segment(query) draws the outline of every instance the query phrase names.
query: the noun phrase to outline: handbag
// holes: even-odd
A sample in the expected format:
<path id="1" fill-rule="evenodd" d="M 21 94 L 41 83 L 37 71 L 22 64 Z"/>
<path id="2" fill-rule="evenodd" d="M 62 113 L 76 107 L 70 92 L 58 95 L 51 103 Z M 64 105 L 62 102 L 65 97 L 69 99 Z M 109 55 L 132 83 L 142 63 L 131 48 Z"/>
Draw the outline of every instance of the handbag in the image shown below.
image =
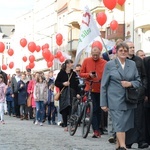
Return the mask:
<path id="1" fill-rule="evenodd" d="M 61 93 L 62 93 L 65 87 L 63 87 L 61 91 L 57 92 L 54 96 L 54 100 L 57 101 L 59 101 Z M 72 73 L 69 77 L 68 81 L 70 81 L 71 77 L 73 73 L 72 71 Z"/>
<path id="2" fill-rule="evenodd" d="M 125 102 L 128 103 L 133 104 L 137 104 L 138 102 L 138 98 L 139 92 L 138 94 L 138 89 L 133 87 L 129 87 L 125 88 Z M 117 69 L 118 69 L 118 65 L 116 59 L 115 60 L 115 61 Z M 123 81 L 123 76 L 121 75 L 119 71 L 118 72 L 120 75 Z"/>
<path id="3" fill-rule="evenodd" d="M 57 101 L 59 101 L 60 97 L 61 94 L 65 87 L 63 87 L 61 91 L 57 92 L 54 96 L 54 100 Z"/>
<path id="4" fill-rule="evenodd" d="M 127 103 L 136 104 L 138 103 L 138 89 L 133 87 L 128 87 L 130 88 L 126 88 L 126 99 L 125 100 Z"/>
<path id="5" fill-rule="evenodd" d="M 32 94 L 29 94 L 29 95 L 27 99 L 27 106 L 30 107 L 32 106 Z"/>

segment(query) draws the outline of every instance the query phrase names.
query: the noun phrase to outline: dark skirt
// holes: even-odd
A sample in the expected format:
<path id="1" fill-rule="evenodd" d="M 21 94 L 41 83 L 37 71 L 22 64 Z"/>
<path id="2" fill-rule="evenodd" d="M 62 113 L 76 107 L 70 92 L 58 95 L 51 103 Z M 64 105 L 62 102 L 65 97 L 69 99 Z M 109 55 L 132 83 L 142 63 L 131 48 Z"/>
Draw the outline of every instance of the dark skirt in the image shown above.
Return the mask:
<path id="1" fill-rule="evenodd" d="M 134 109 L 129 109 L 131 110 L 110 110 L 110 112 L 113 124 L 114 130 L 116 132 L 125 132 L 134 127 Z"/>

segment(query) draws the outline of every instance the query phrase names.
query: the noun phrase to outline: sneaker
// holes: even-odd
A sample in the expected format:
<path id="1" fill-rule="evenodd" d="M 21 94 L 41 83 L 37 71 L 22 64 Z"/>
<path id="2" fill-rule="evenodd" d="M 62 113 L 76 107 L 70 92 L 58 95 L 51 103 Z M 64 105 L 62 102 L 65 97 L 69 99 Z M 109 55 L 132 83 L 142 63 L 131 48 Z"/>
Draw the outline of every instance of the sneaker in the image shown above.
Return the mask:
<path id="1" fill-rule="evenodd" d="M 38 125 L 38 121 L 35 121 L 35 125 Z"/>
<path id="2" fill-rule="evenodd" d="M 59 127 L 61 125 L 61 121 L 58 121 L 57 124 Z"/>
<path id="3" fill-rule="evenodd" d="M 113 136 L 108 139 L 109 143 L 115 143 L 115 138 Z"/>
<path id="4" fill-rule="evenodd" d="M 56 122 L 52 122 L 53 125 L 57 125 Z"/>
<path id="5" fill-rule="evenodd" d="M 51 125 L 51 121 L 48 121 L 48 125 Z"/>
<path id="6" fill-rule="evenodd" d="M 40 126 L 43 126 L 43 123 L 40 123 Z"/>
<path id="7" fill-rule="evenodd" d="M 100 138 L 101 136 L 99 131 L 97 130 L 95 130 L 93 134 L 92 138 Z"/>

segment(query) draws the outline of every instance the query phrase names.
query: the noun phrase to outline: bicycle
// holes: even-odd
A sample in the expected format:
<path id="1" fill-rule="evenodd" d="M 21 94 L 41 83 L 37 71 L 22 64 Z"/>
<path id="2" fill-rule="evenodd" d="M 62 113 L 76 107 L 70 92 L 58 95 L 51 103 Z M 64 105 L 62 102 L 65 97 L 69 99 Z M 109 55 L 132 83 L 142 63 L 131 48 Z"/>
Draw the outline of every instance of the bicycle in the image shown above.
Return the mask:
<path id="1" fill-rule="evenodd" d="M 76 104 L 76 110 L 73 110 L 70 117 L 69 126 L 69 132 L 72 137 L 75 133 L 79 125 L 82 123 L 82 137 L 85 138 L 87 137 L 89 132 L 93 116 L 93 105 L 91 97 L 92 88 L 92 84 L 95 83 L 101 82 L 99 81 L 95 81 L 83 79 L 85 81 L 91 82 L 90 83 L 90 87 L 89 91 L 85 92 L 81 94 L 81 98 L 79 99 L 77 99 Z M 83 104 L 83 107 L 81 108 L 81 112 L 79 115 L 77 111 L 78 109 L 78 107 L 82 104 Z M 82 88 L 86 85 L 84 84 L 81 84 L 78 86 Z M 86 95 L 87 99 L 84 103 L 84 100 L 83 100 Z"/>

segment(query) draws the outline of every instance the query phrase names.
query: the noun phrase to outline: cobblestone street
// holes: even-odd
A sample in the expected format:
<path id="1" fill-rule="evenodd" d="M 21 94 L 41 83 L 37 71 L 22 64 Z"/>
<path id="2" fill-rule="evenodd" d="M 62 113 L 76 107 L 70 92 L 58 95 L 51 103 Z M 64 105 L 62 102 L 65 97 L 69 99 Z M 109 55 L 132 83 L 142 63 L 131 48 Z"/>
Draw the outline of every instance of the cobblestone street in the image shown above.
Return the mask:
<path id="1" fill-rule="evenodd" d="M 88 137 L 85 139 L 82 138 L 80 128 L 78 129 L 76 134 L 74 136 L 70 136 L 68 132 L 64 132 L 62 127 L 55 125 L 48 125 L 46 121 L 43 126 L 33 124 L 33 120 L 24 120 L 22 121 L 19 119 L 5 115 L 5 123 L 7 124 L 0 124 L 0 150 L 115 150 L 115 145 L 108 142 L 108 135 L 102 135 L 102 137 L 98 139 L 95 139 L 91 138 L 92 134 L 91 132 Z M 134 148 L 138 147 L 136 146 L 138 145 L 133 145 Z"/>

